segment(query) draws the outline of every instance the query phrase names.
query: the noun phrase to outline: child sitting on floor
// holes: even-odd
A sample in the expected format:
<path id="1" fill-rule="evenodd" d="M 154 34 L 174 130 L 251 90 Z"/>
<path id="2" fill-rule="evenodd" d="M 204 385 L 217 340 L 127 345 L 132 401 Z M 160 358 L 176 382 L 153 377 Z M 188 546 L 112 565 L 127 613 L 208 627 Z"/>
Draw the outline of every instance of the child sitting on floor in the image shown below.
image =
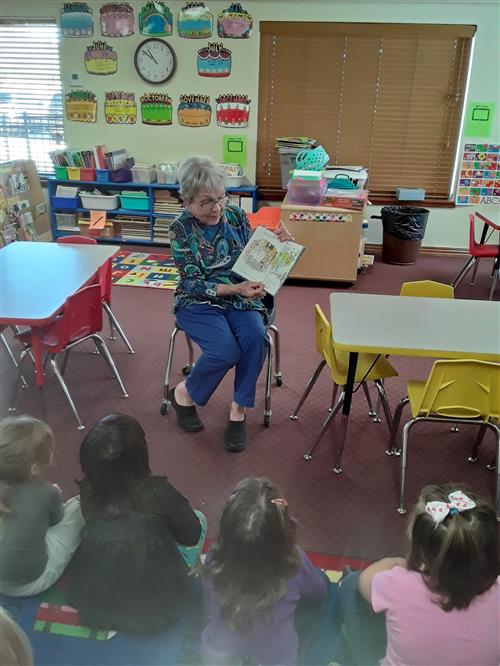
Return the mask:
<path id="1" fill-rule="evenodd" d="M 52 432 L 48 425 L 33 417 L 20 415 L 6 418 L 0 424 L 0 548 L 1 556 L 0 579 L 0 592 L 8 595 L 24 597 L 39 594 L 54 584 L 64 571 L 81 540 L 84 526 L 79 500 L 77 496 L 63 503 L 59 487 L 43 479 L 43 474 L 52 461 L 54 452 L 54 441 Z"/>
<path id="2" fill-rule="evenodd" d="M 0 605 L 0 664 L 3 666 L 33 666 L 33 656 L 31 647 L 28 639 L 25 633 L 20 627 Z"/>
<path id="3" fill-rule="evenodd" d="M 252 663 L 289 665 L 297 663 L 299 652 L 304 646 L 301 639 L 312 640 L 312 634 L 319 626 L 324 615 L 330 584 L 325 574 L 313 566 L 307 556 L 296 544 L 296 524 L 289 514 L 287 502 L 278 488 L 266 478 L 246 478 L 238 484 L 227 501 L 221 519 L 219 535 L 207 557 L 204 579 L 210 598 L 210 622 L 201 635 L 201 655 L 204 663 L 221 665 L 241 663 L 242 658 L 250 659 Z M 296 623 L 306 625 L 300 637 L 296 629 Z M 300 602 L 301 612 L 296 612 Z"/>
<path id="4" fill-rule="evenodd" d="M 491 666 L 500 664 L 499 619 L 500 584 L 496 517 L 493 507 L 485 500 L 477 497 L 468 491 L 464 494 L 460 486 L 452 485 L 424 487 L 410 518 L 408 530 L 410 545 L 408 558 L 387 558 L 371 565 L 362 572 L 351 574 L 341 582 L 341 598 L 345 623 L 357 664 L 376 664 L 381 659 L 384 666 L 421 666 L 436 665 Z M 381 616 L 374 615 L 369 605 Z"/>
<path id="5" fill-rule="evenodd" d="M 87 434 L 80 448 L 80 462 L 85 478 L 80 484 L 82 509 L 86 524 L 86 534 L 76 555 L 70 573 L 69 602 L 79 610 L 82 624 L 93 627 L 141 633 L 151 633 L 160 631 L 176 622 L 188 607 L 193 580 L 188 576 L 189 568 L 197 564 L 206 533 L 206 520 L 202 513 L 194 512 L 189 503 L 169 482 L 165 476 L 152 476 L 149 466 L 148 449 L 144 431 L 136 419 L 122 414 L 112 414 L 101 419 Z"/>

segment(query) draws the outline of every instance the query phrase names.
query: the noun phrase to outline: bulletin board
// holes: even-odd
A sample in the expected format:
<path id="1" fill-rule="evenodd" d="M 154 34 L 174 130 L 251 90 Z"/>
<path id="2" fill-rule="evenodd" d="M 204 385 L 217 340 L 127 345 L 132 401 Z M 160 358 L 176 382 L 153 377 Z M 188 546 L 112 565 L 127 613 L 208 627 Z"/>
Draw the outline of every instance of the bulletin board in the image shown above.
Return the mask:
<path id="1" fill-rule="evenodd" d="M 49 220 L 46 201 L 35 164 L 32 160 L 17 160 L 0 164 L 0 245 L 4 245 L 17 240 L 51 240 Z"/>

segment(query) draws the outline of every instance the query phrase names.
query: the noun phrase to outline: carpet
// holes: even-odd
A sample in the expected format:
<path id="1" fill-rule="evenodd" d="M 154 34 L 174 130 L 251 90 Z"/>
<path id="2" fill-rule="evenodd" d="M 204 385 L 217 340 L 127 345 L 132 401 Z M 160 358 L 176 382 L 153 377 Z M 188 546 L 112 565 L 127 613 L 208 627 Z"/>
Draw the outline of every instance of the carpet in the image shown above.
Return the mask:
<path id="1" fill-rule="evenodd" d="M 184 617 L 173 627 L 159 635 L 143 637 L 103 630 L 92 630 L 80 625 L 78 612 L 66 604 L 66 581 L 64 576 L 53 588 L 38 596 L 29 598 L 19 598 L 0 595 L 0 603 L 27 634 L 34 652 L 36 666 L 140 666 L 191 665 L 196 663 L 200 630 L 199 626 L 195 629 L 190 617 Z M 325 570 L 331 581 L 337 582 L 341 575 L 342 568 L 347 564 L 356 569 L 366 567 L 367 561 L 308 552 L 310 559 L 317 566 Z"/>
<path id="2" fill-rule="evenodd" d="M 143 253 L 127 251 L 122 251 L 113 257 L 112 280 L 113 284 L 122 286 L 147 287 L 166 289 L 175 289 L 178 282 L 178 272 L 174 262 L 169 255 Z"/>

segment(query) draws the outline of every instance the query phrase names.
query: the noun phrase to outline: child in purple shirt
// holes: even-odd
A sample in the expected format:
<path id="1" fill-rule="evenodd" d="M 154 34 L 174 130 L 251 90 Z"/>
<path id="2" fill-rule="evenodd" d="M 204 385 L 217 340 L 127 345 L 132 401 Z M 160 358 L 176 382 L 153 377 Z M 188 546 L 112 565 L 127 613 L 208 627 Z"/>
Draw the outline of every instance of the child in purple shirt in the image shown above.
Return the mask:
<path id="1" fill-rule="evenodd" d="M 267 479 L 247 478 L 240 482 L 230 496 L 223 511 L 218 538 L 206 559 L 204 581 L 210 601 L 210 620 L 202 635 L 201 652 L 203 663 L 222 665 L 240 663 L 243 657 L 261 665 L 293 665 L 297 663 L 301 641 L 295 626 L 297 605 L 305 602 L 313 609 L 321 609 L 327 599 L 330 583 L 325 574 L 313 566 L 306 555 L 296 544 L 296 523 L 288 513 L 287 502 L 278 488 Z"/>

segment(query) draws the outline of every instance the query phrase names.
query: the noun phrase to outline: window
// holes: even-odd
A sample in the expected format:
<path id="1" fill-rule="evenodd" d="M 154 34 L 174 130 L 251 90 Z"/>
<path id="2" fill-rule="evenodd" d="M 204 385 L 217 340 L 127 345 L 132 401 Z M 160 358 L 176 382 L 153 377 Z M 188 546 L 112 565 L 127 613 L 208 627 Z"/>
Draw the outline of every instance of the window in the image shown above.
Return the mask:
<path id="1" fill-rule="evenodd" d="M 55 19 L 4 19 L 0 20 L 0 152 L 2 161 L 17 159 L 33 159 L 40 174 L 53 174 L 53 167 L 48 152 L 64 144 L 63 116 L 59 60 L 59 33 Z"/>
<path id="2" fill-rule="evenodd" d="M 269 196 L 282 192 L 279 159 L 275 144 L 278 136 L 307 136 L 315 139 L 329 152 L 331 164 L 362 165 L 368 168 L 370 197 L 374 201 L 392 200 L 396 187 L 424 187 L 427 201 L 449 201 L 455 163 L 474 26 L 452 25 L 261 22 L 260 29 L 259 121 L 257 155 L 257 183 Z"/>

